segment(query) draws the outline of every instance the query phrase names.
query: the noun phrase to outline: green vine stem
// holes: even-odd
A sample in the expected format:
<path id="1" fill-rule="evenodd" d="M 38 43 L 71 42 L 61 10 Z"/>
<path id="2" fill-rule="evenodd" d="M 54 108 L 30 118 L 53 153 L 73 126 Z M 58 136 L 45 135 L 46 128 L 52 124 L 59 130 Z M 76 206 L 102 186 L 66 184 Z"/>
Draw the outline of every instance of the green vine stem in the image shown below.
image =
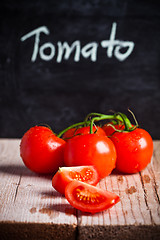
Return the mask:
<path id="1" fill-rule="evenodd" d="M 86 121 L 82 122 L 76 123 L 68 127 L 60 132 L 57 136 L 57 137 L 61 137 L 65 132 L 72 128 L 74 128 L 87 125 L 88 124 L 90 124 L 90 121 L 88 121 L 84 122 Z"/>
<path id="2" fill-rule="evenodd" d="M 108 120 L 117 121 L 115 122 L 120 122 L 125 125 L 125 129 L 123 130 L 117 130 L 120 132 L 128 132 L 132 130 L 132 125 L 126 115 L 122 113 L 118 112 L 112 115 L 99 114 L 99 116 L 98 117 L 94 117 L 91 119 L 90 128 L 90 133 L 93 133 L 93 125 L 95 121 Z M 91 117 L 91 114 L 90 115 Z"/>
<path id="3" fill-rule="evenodd" d="M 111 115 L 109 115 L 98 113 L 92 113 L 88 114 L 84 121 L 85 122 L 82 122 L 76 123 L 68 127 L 60 132 L 57 136 L 60 137 L 67 131 L 72 128 L 87 126 L 91 125 L 90 126 L 90 134 L 93 134 L 93 127 L 95 124 L 95 122 L 98 122 L 104 120 L 108 120 L 115 121 L 119 123 L 120 122 L 125 125 L 125 128 L 122 130 L 116 129 L 113 127 L 115 126 L 110 124 L 115 130 L 115 131 L 122 132 L 129 132 L 135 130 L 138 126 L 137 120 L 136 123 L 135 127 L 134 125 L 133 127 L 130 121 L 125 114 L 118 112 Z M 135 117 L 133 118 L 135 119 Z"/>

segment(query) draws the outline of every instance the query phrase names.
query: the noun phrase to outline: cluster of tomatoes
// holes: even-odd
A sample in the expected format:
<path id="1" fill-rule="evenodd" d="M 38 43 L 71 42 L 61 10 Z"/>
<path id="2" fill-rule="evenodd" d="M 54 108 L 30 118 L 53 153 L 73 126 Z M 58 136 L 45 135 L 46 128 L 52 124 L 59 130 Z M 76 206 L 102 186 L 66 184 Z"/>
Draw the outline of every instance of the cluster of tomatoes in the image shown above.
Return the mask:
<path id="1" fill-rule="evenodd" d="M 22 138 L 20 146 L 20 155 L 25 165 L 32 171 L 45 174 L 50 173 L 54 174 L 52 181 L 52 185 L 56 190 L 65 195 L 65 196 L 71 205 L 79 210 L 94 213 L 107 209 L 117 203 L 121 199 L 115 194 L 101 189 L 95 186 L 99 181 L 99 180 L 107 176 L 115 169 L 121 172 L 130 174 L 138 172 L 144 169 L 151 160 L 153 152 L 153 142 L 149 133 L 143 129 L 139 128 L 137 122 L 135 125 L 131 124 L 128 118 L 123 113 L 116 113 L 113 115 L 108 115 L 93 113 L 88 115 L 84 122 L 75 124 L 67 128 L 57 135 L 49 128 L 44 126 L 36 126 L 29 129 Z M 103 120 L 109 120 L 109 122 L 101 127 L 96 123 Z"/>

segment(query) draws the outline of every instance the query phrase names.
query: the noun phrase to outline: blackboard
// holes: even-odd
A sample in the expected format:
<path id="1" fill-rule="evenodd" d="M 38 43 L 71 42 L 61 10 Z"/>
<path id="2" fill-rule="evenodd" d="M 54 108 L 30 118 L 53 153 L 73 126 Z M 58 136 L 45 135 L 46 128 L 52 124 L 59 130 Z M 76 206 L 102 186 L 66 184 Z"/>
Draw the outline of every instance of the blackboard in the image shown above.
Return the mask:
<path id="1" fill-rule="evenodd" d="M 154 139 L 160 139 L 160 129 L 158 125 L 160 117 L 160 4 L 156 1 L 144 1 L 132 0 L 128 1 L 110 0 L 101 1 L 97 0 L 83 1 L 85 0 L 68 1 L 64 0 L 58 1 L 47 0 L 43 1 L 6 1 L 0 2 L 0 137 L 16 138 L 21 137 L 27 129 L 37 124 L 46 123 L 57 133 L 64 128 L 83 119 L 90 112 L 97 112 L 106 113 L 110 110 L 120 111 L 128 114 L 127 109 L 129 108 L 134 112 L 141 127 L 149 131 Z"/>

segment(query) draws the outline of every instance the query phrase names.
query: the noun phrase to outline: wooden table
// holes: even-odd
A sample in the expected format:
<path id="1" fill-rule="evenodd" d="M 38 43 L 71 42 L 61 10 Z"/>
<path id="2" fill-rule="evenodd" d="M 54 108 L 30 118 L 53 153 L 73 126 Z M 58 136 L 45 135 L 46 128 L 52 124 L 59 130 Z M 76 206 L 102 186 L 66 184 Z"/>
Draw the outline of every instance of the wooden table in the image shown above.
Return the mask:
<path id="1" fill-rule="evenodd" d="M 94 215 L 83 213 L 78 211 L 68 204 L 67 200 L 60 194 L 53 189 L 51 183 L 52 176 L 43 176 L 32 173 L 24 166 L 19 154 L 19 139 L 0 139 L 0 239 L 9 239 L 13 240 L 24 239 L 34 240 L 67 239 L 71 240 L 74 239 L 90 239 L 101 240 L 106 239 L 119 240 L 160 239 L 160 141 L 154 141 L 154 152 L 151 164 L 142 172 L 132 175 L 122 175 L 112 174 L 99 182 L 99 187 L 112 191 L 119 195 L 121 200 L 117 205 L 106 211 Z"/>

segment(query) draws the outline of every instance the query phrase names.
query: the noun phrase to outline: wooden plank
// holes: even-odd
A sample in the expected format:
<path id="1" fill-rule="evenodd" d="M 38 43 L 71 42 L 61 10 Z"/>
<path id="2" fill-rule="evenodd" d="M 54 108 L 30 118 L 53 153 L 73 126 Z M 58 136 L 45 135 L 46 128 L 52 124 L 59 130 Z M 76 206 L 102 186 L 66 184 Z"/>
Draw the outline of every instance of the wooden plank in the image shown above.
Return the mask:
<path id="1" fill-rule="evenodd" d="M 4 139 L 0 141 L 0 193 L 0 239 L 10 239 L 10 235 L 14 239 L 35 239 L 35 235 L 39 239 L 75 239 L 77 220 L 75 209 L 70 206 L 65 198 L 61 196 L 58 192 L 54 191 L 51 185 L 51 180 L 52 176 L 43 176 L 32 173 L 24 166 L 19 155 L 19 140 L 12 140 Z"/>
<path id="2" fill-rule="evenodd" d="M 19 146 L 20 140 L 16 139 L 0 139 L 0 239 L 16 239 L 41 239 L 45 240 L 52 239 L 107 239 L 144 239 L 160 239 L 160 165 L 159 161 L 160 157 L 160 141 L 154 141 L 154 152 L 151 164 L 142 172 L 132 175 L 122 175 L 114 173 L 99 182 L 99 187 L 116 193 L 120 196 L 121 200 L 117 205 L 106 211 L 92 215 L 77 211 L 68 204 L 67 200 L 52 188 L 51 183 L 52 176 L 46 176 L 38 175 L 29 171 L 24 165 L 19 155 Z"/>
<path id="3" fill-rule="evenodd" d="M 103 239 L 134 239 L 160 239 L 160 191 L 159 187 L 160 181 L 160 162 L 158 162 L 160 159 L 160 141 L 154 141 L 154 152 L 151 164 L 143 171 L 140 173 L 129 175 L 112 174 L 108 177 L 104 179 L 99 183 L 99 187 L 106 189 L 110 191 L 114 192 L 120 196 L 121 200 L 119 203 L 110 209 L 101 213 L 96 214 L 92 216 L 91 214 L 85 214 L 81 212 L 78 213 L 78 223 L 79 239 L 96 239 L 94 240 Z"/>

